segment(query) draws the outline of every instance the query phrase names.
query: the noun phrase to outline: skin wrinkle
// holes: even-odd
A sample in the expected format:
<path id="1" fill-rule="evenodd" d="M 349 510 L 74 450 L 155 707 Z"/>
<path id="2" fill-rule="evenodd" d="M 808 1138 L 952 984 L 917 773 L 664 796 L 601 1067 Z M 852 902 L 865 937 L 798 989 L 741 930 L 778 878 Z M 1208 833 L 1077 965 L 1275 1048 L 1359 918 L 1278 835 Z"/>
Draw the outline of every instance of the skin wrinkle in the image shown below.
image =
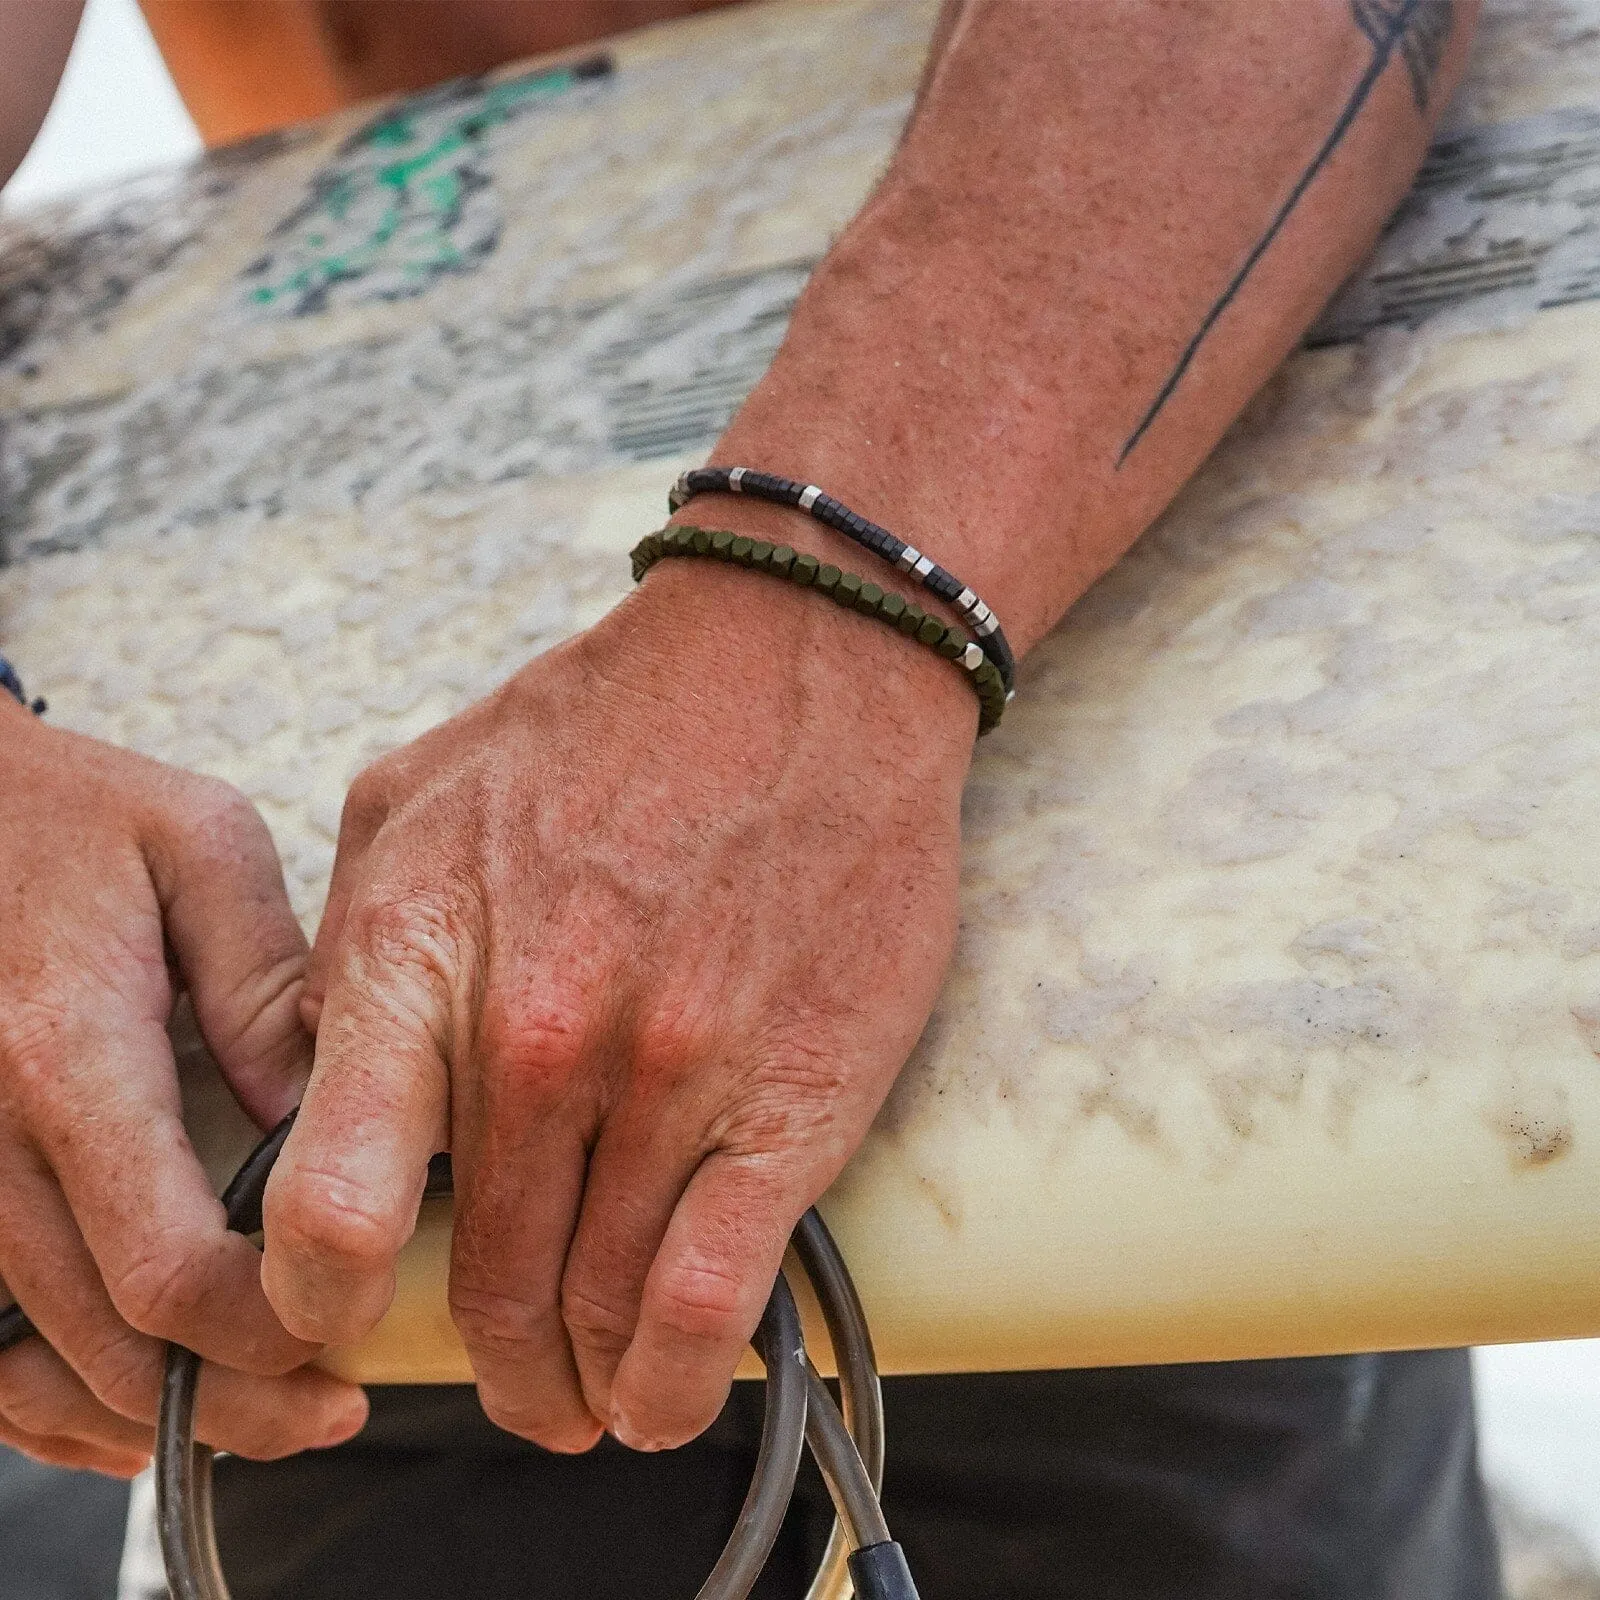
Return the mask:
<path id="1" fill-rule="evenodd" d="M 354 1211 L 409 1224 L 427 1155 L 447 1128 L 459 1168 L 457 1302 L 513 1286 L 536 1307 L 525 1348 L 480 1310 L 485 1403 L 546 1444 L 581 1449 L 606 1421 L 631 1443 L 677 1443 L 711 1420 L 798 1212 L 827 1186 L 863 1133 L 926 1022 L 955 939 L 960 802 L 976 715 L 960 676 L 869 622 L 735 571 L 657 571 L 611 616 L 360 780 L 341 824 L 335 886 L 302 1011 L 322 1023 L 313 1085 L 269 1197 L 265 1277 L 271 1301 L 296 1328 L 356 1326 L 380 1300 L 387 1264 L 314 1262 L 295 1246 L 329 1176 L 366 1188 Z M 716 453 L 808 479 L 927 546 L 985 596 L 1025 651 L 1166 503 L 1375 233 L 1426 142 L 1404 71 L 1392 72 L 1121 474 L 1114 454 L 1288 185 L 1367 48 L 1343 5 L 1284 0 L 1061 4 L 966 0 L 889 174 L 802 296 L 782 350 Z M 128 851 L 152 814 L 178 839 L 204 797 L 178 777 L 0 710 L 9 789 L 50 820 L 50 875 L 21 900 L 21 924 L 70 924 L 54 950 L 75 984 L 124 960 L 97 929 L 131 929 L 132 982 L 160 995 L 144 1026 L 170 1003 L 148 868 Z M 572 1124 L 545 1117 L 517 1054 L 484 1031 L 499 1009 L 510 1032 L 538 990 L 555 993 L 576 1044 L 547 1063 Z M 706 519 L 861 569 L 862 553 L 801 515 L 707 496 Z M 296 1416 L 297 1389 L 236 1385 L 242 1415 Z M 92 1236 L 130 1221 L 80 1183 L 71 1200 Z M 283 900 L 264 856 L 236 905 Z M 602 1350 L 571 1325 L 603 1314 L 630 1342 Z M 418 975 L 414 915 L 446 919 Z M 60 1104 L 85 1104 L 100 1082 L 89 1061 Z M 240 958 L 251 971 L 281 958 L 238 934 Z M 1440 88 L 1458 71 L 1466 29 L 1457 27 Z M 0 843 L 0 886 L 25 876 Z M 37 1202 L 70 1217 L 52 1177 Z M 170 1167 L 177 1153 L 144 1143 L 143 1161 Z M 54 1288 L 48 1333 L 72 1296 Z M 280 1050 L 304 1049 L 288 1018 Z M 92 1271 L 71 1292 L 104 1295 Z M 87 1260 L 75 1231 L 60 1254 Z M 26 981 L 2 968 L 0 994 Z"/>

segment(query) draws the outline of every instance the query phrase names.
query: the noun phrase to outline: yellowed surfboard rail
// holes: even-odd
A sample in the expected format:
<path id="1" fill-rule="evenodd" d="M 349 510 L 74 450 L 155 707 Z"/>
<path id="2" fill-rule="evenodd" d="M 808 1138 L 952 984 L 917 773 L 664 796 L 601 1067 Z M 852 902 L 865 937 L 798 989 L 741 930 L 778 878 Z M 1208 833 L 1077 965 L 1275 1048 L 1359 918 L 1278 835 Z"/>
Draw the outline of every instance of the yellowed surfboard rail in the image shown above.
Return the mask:
<path id="1" fill-rule="evenodd" d="M 1027 661 L 1006 726 L 981 748 L 968 792 L 961 947 L 935 1017 L 866 1144 L 822 1205 L 860 1284 L 887 1372 L 1197 1360 L 1600 1334 L 1600 560 L 1600 303 L 1548 309 L 1491 303 L 1297 356 L 1166 518 Z M 458 260 L 371 256 L 339 278 L 293 218 L 331 169 L 363 182 L 362 112 L 124 207 L 145 274 L 93 321 L 64 287 L 0 371 L 0 399 L 28 491 L 0 578 L 0 637 L 65 724 L 230 778 L 255 798 L 277 834 L 297 909 L 315 921 L 348 778 L 607 608 L 626 588 L 628 545 L 663 517 L 667 484 L 706 451 L 637 350 L 666 351 L 712 414 L 759 372 L 772 317 L 870 187 L 909 103 L 932 9 L 895 0 L 780 1 L 618 40 L 612 76 L 546 97 L 519 89 L 485 144 Z M 1491 10 L 1458 121 L 1489 130 L 1600 100 L 1595 48 Z M 444 1300 L 449 1207 L 431 1203 L 404 1259 L 396 1307 L 372 1338 L 326 1363 L 365 1382 L 467 1379 Z M 250 1139 L 196 1059 L 190 1062 L 191 1126 L 220 1178 Z M 79 241 L 80 272 L 114 200 L 0 225 L 0 267 L 28 233 Z"/>

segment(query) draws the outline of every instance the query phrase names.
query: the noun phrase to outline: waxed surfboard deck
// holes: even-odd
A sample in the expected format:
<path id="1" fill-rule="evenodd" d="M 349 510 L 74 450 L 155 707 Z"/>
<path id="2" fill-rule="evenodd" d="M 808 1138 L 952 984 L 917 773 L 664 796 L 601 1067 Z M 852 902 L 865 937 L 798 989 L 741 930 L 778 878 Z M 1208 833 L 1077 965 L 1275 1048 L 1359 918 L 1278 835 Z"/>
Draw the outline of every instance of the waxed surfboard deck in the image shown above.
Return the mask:
<path id="1" fill-rule="evenodd" d="M 1027 661 L 1006 725 L 981 748 L 967 795 L 962 941 L 935 1018 L 863 1149 L 823 1204 L 860 1282 L 887 1371 L 935 1371 L 1270 1355 L 1600 1334 L 1600 465 L 1599 4 L 1491 4 L 1473 73 L 1415 199 L 1379 252 L 1164 520 Z M 0 223 L 0 635 L 59 722 L 234 781 L 259 804 L 279 840 L 296 909 L 315 922 L 349 778 L 607 609 L 627 588 L 626 554 L 769 360 L 804 276 L 867 193 L 910 106 L 933 7 L 899 0 L 776 1 L 615 40 L 604 71 L 530 66 L 256 143 L 183 172 Z M 466 1377 L 442 1298 L 448 1209 L 426 1216 L 389 1321 L 339 1369 L 376 1382 Z M 219 1176 L 249 1139 L 192 1050 L 191 1119 Z"/>

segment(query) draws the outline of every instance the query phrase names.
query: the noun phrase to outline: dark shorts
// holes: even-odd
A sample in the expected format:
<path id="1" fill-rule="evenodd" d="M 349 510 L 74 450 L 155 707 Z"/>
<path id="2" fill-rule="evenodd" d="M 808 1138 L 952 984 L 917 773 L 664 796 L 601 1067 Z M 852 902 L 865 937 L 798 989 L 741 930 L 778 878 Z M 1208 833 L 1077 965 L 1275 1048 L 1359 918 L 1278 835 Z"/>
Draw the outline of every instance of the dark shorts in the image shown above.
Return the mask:
<path id="1" fill-rule="evenodd" d="M 91 1474 L 42 1466 L 0 1447 L 0 1594 L 7 1600 L 112 1600 L 116 1590 L 127 1515 L 127 1485 Z"/>
<path id="2" fill-rule="evenodd" d="M 889 1525 L 907 1549 L 923 1600 L 1291 1600 L 1499 1600 L 1498 1558 L 1477 1468 L 1468 1356 L 1455 1351 L 1286 1361 L 887 1381 Z M 350 1446 L 267 1466 L 228 1460 L 218 1465 L 219 1538 L 235 1600 L 611 1600 L 692 1600 L 729 1530 L 748 1481 L 760 1421 L 760 1387 L 741 1384 L 719 1423 L 689 1448 L 644 1458 L 607 1441 L 584 1458 L 553 1457 L 491 1429 L 467 1389 L 374 1390 L 373 1422 Z M 808 1469 L 783 1539 L 756 1593 L 763 1600 L 799 1600 L 832 1518 L 821 1483 Z"/>

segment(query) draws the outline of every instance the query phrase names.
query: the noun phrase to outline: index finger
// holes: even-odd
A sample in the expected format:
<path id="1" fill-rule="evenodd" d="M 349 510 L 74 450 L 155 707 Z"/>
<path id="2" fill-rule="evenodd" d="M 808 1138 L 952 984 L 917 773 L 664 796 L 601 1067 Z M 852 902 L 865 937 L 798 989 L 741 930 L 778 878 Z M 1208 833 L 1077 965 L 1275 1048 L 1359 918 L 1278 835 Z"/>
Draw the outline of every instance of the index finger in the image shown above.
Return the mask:
<path id="1" fill-rule="evenodd" d="M 315 1348 L 292 1337 L 273 1314 L 260 1285 L 260 1257 L 249 1241 L 227 1229 L 225 1214 L 185 1133 L 170 1041 L 159 1023 L 133 1012 L 105 1005 L 97 1014 L 58 1014 L 54 1026 L 10 1047 L 24 1130 L 55 1175 L 116 1309 L 133 1328 L 154 1338 L 175 1341 L 220 1364 L 256 1374 L 281 1374 L 313 1357 Z"/>
<path id="2" fill-rule="evenodd" d="M 266 1247 L 261 1276 L 267 1295 L 285 1325 L 305 1338 L 344 1344 L 363 1337 L 382 1317 L 394 1295 L 396 1258 L 415 1227 L 430 1157 L 449 1145 L 449 1074 L 440 1043 L 449 1024 L 450 999 L 444 975 L 455 967 L 449 940 L 422 904 L 399 902 L 351 910 L 318 1026 L 315 1065 L 302 1108 L 268 1184 L 264 1206 Z"/>

